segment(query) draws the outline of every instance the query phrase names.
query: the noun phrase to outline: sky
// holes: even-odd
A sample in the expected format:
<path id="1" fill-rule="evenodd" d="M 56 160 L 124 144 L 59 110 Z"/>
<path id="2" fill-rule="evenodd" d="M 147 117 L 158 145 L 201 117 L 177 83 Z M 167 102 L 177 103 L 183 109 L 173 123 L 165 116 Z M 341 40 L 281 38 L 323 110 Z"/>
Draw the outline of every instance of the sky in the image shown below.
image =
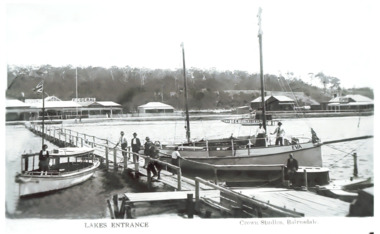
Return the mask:
<path id="1" fill-rule="evenodd" d="M 379 76 L 377 70 L 379 50 L 379 8 L 375 0 L 345 1 L 274 1 L 245 1 L 241 0 L 227 1 L 156 1 L 150 0 L 128 1 L 48 1 L 5 1 L 5 25 L 6 65 L 35 65 L 50 64 L 54 66 L 70 65 L 77 66 L 120 66 L 171 69 L 182 68 L 182 53 L 180 45 L 183 41 L 185 48 L 186 67 L 191 68 L 227 70 L 242 70 L 251 73 L 260 73 L 257 11 L 261 6 L 262 10 L 261 20 L 263 35 L 262 40 L 264 73 L 278 75 L 293 72 L 295 76 L 308 82 L 312 81 L 310 73 L 315 74 L 322 72 L 326 75 L 339 78 L 343 88 L 374 87 Z"/>

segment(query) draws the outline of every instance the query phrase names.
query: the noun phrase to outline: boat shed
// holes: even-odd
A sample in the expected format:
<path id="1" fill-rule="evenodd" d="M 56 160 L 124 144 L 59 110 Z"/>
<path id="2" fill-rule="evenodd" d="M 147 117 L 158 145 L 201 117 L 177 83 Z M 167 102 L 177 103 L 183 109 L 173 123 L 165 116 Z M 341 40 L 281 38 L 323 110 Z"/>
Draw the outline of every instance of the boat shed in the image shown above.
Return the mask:
<path id="1" fill-rule="evenodd" d="M 345 95 L 347 96 L 342 96 L 336 97 L 330 100 L 327 105 L 328 110 L 341 111 L 341 110 L 358 111 L 370 110 L 374 110 L 374 101 L 371 99 L 367 97 L 360 95 Z"/>
<path id="2" fill-rule="evenodd" d="M 149 102 L 149 103 L 142 105 L 138 106 L 138 112 L 141 113 L 172 113 L 174 112 L 174 108 L 172 106 L 159 102 Z"/>
<path id="3" fill-rule="evenodd" d="M 289 111 L 294 109 L 295 104 L 294 100 L 286 96 L 275 96 L 271 95 L 273 96 L 267 96 L 264 98 L 265 106 L 267 111 Z M 257 110 L 262 109 L 262 100 L 260 96 L 252 101 L 251 102 L 251 108 Z"/>

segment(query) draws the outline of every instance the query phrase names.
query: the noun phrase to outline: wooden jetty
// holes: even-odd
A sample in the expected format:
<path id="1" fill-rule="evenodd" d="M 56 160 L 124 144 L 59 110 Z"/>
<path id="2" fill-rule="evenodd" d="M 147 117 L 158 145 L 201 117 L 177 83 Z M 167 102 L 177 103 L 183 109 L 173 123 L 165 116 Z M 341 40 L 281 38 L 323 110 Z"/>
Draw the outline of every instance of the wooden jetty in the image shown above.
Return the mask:
<path id="1" fill-rule="evenodd" d="M 195 191 L 158 192 L 136 193 L 126 193 L 119 196 L 115 195 L 118 199 L 123 201 L 122 204 L 132 211 L 127 215 L 123 215 L 123 218 L 136 218 L 137 209 L 144 207 L 152 207 L 175 202 L 182 205 L 188 218 L 194 217 L 194 214 L 206 218 L 217 218 L 221 217 L 240 218 L 254 217 L 258 218 L 267 217 L 318 217 L 347 216 L 349 211 L 350 203 L 342 201 L 337 199 L 321 196 L 309 191 L 300 191 L 284 188 L 226 188 L 212 183 L 197 177 L 195 180 L 196 186 Z M 208 185 L 208 190 L 201 189 L 201 184 Z M 114 204 L 113 212 L 120 210 L 117 205 Z"/>
<path id="2" fill-rule="evenodd" d="M 106 170 L 118 172 L 120 168 L 131 172 L 138 176 L 146 176 L 148 186 L 155 184 L 164 184 L 169 186 L 170 191 L 164 192 L 129 193 L 114 195 L 112 199 L 107 201 L 112 218 L 138 218 L 148 215 L 151 207 L 156 206 L 160 207 L 171 206 L 176 210 L 183 212 L 189 218 L 193 219 L 194 215 L 205 218 L 211 218 L 228 217 L 233 218 L 260 217 L 304 217 L 345 216 L 349 214 L 350 203 L 334 198 L 322 196 L 307 190 L 307 174 L 305 169 L 305 181 L 304 192 L 285 188 L 228 188 L 219 185 L 217 173 L 213 183 L 198 177 L 191 179 L 182 176 L 181 168 L 165 162 L 150 158 L 144 155 L 137 154 L 140 158 L 139 162 L 131 162 L 127 157 L 135 154 L 128 148 L 124 156 L 120 148 L 113 148 L 115 144 L 107 140 L 66 129 L 48 126 L 44 138 L 60 146 L 91 147 L 95 149 L 94 153 L 102 159 Z M 144 160 L 153 160 L 160 164 L 162 168 L 160 180 L 153 180 L 149 171 L 143 168 Z M 42 130 L 40 125 L 32 125 L 28 127 L 32 132 L 40 135 Z M 145 212 L 138 212 L 145 207 Z"/>

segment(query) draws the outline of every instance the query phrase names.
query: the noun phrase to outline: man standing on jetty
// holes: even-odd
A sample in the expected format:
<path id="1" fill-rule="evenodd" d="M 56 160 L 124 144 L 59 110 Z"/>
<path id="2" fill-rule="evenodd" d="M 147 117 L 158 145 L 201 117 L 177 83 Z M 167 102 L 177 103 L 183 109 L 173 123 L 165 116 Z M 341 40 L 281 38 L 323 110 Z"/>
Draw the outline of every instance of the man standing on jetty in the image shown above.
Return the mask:
<path id="1" fill-rule="evenodd" d="M 138 168 L 139 158 L 138 153 L 141 147 L 141 143 L 139 138 L 137 138 L 137 133 L 135 133 L 137 132 L 133 133 L 133 139 L 131 141 L 132 152 L 134 153 L 133 156 L 133 160 L 135 164 Z"/>
<path id="2" fill-rule="evenodd" d="M 127 141 L 124 135 L 124 133 L 122 130 L 120 133 L 120 138 L 118 142 L 115 146 L 114 148 L 115 148 L 120 144 L 121 146 L 123 158 L 127 155 L 126 149 L 128 144 L 127 145 Z M 128 155 L 128 159 L 129 161 L 129 157 Z"/>
<path id="3" fill-rule="evenodd" d="M 289 178 L 289 179 L 293 186 L 294 186 L 295 180 L 295 175 L 298 169 L 298 161 L 294 158 L 292 153 L 290 153 L 288 158 L 286 167 L 287 169 L 287 174 Z"/>

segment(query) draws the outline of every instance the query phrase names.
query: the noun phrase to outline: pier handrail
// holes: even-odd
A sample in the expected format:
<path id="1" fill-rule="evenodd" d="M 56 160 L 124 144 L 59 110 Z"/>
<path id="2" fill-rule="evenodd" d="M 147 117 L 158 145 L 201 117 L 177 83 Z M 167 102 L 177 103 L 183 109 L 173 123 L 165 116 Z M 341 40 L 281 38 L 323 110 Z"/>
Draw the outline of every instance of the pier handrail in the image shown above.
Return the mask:
<path id="1" fill-rule="evenodd" d="M 204 184 L 220 191 L 230 195 L 235 198 L 236 198 L 253 206 L 262 209 L 266 210 L 270 210 L 280 215 L 278 216 L 280 217 L 302 217 L 305 215 L 302 213 L 298 212 L 289 210 L 282 208 L 280 208 L 270 204 L 262 202 L 253 198 L 247 196 L 243 194 L 233 191 L 223 187 L 213 184 L 210 182 L 196 176 L 195 181 L 196 186 L 195 195 L 196 205 L 197 207 L 200 201 L 200 183 Z"/>

